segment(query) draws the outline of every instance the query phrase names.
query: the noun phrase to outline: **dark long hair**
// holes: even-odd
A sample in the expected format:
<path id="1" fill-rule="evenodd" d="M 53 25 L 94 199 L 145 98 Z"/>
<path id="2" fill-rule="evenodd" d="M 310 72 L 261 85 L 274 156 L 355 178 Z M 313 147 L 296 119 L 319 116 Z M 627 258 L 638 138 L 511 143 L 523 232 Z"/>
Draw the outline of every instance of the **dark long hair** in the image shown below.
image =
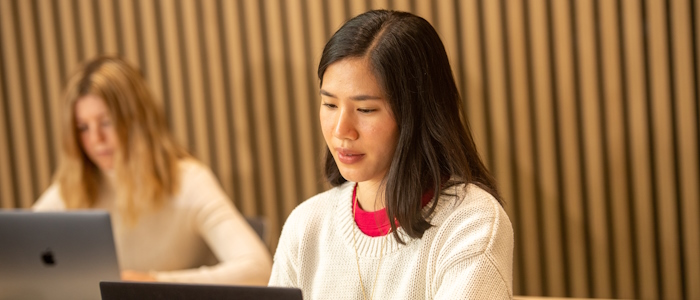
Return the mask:
<path id="1" fill-rule="evenodd" d="M 439 196 L 446 193 L 446 188 L 457 184 L 474 183 L 489 192 L 502 204 L 494 179 L 480 159 L 462 108 L 461 100 L 444 46 L 435 29 L 424 19 L 409 13 L 383 10 L 372 10 L 355 17 L 344 24 L 331 38 L 325 46 L 318 68 L 318 76 L 322 83 L 324 73 L 331 64 L 347 58 L 368 58 L 374 74 L 387 95 L 391 109 L 398 125 L 399 139 L 388 173 L 384 180 L 386 205 L 389 220 L 396 219 L 410 238 L 421 238 L 426 230 L 432 226 L 427 219 L 437 206 Z M 347 181 L 341 174 L 328 148 L 325 159 L 325 177 L 334 187 Z M 434 203 L 424 215 L 422 211 L 421 198 L 423 192 L 432 188 L 434 192 Z M 404 243 L 397 233 L 394 222 L 390 222 L 397 242 Z"/>

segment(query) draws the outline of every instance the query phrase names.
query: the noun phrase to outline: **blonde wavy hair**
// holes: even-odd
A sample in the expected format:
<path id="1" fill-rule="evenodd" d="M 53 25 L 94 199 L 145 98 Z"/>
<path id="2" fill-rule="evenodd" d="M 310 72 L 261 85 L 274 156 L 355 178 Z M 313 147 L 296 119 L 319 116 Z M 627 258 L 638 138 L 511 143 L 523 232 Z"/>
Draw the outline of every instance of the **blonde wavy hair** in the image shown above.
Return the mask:
<path id="1" fill-rule="evenodd" d="M 122 59 L 114 57 L 100 57 L 86 63 L 68 82 L 62 102 L 60 162 L 55 179 L 60 188 L 60 193 L 68 209 L 87 208 L 93 207 L 97 201 L 99 186 L 102 180 L 99 168 L 89 158 L 81 146 L 75 120 L 75 105 L 78 100 L 87 95 L 97 96 L 104 101 L 110 112 L 119 143 L 114 162 L 116 201 L 116 209 L 129 220 L 134 221 L 144 209 L 159 207 L 167 197 L 176 193 L 179 186 L 179 175 L 178 160 L 189 156 L 186 150 L 177 143 L 169 132 L 161 105 L 153 97 L 139 71 Z"/>

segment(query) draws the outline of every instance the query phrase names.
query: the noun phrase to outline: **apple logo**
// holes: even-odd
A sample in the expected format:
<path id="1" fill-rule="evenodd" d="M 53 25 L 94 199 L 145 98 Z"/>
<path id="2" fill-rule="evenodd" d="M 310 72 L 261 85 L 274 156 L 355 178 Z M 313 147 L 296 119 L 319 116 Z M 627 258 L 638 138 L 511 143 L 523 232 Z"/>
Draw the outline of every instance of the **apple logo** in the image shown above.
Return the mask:
<path id="1" fill-rule="evenodd" d="M 46 250 L 41 253 L 41 257 L 42 261 L 45 266 L 54 266 L 56 262 L 55 261 L 53 253 L 50 248 L 46 248 L 48 249 Z"/>

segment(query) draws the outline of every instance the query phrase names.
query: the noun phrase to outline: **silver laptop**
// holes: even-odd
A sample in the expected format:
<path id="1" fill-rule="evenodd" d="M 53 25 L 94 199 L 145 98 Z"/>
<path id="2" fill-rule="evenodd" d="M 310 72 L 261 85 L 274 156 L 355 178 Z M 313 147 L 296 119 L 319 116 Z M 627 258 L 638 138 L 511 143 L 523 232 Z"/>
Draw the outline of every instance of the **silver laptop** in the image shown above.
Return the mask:
<path id="1" fill-rule="evenodd" d="M 103 211 L 55 212 L 0 211 L 0 300 L 11 299 L 100 299 L 99 282 L 105 280 L 120 280 L 119 269 L 109 214 Z"/>
<path id="2" fill-rule="evenodd" d="M 180 300 L 225 300 L 276 300 L 280 299 L 289 300 L 302 300 L 302 292 L 299 288 L 279 287 L 244 286 L 232 285 L 191 284 L 173 283 L 120 282 L 101 282 L 100 287 L 102 296 L 102 300 L 116 300 L 127 299 L 138 300 L 157 299 Z"/>

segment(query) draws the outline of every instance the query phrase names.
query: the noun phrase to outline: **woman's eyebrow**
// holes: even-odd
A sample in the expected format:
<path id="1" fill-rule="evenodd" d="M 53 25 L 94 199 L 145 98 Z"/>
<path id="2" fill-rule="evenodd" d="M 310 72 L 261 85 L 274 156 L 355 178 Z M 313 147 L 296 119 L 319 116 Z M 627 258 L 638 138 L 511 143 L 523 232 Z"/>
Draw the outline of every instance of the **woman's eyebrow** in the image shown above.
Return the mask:
<path id="1" fill-rule="evenodd" d="M 321 95 L 333 98 L 337 98 L 336 96 L 322 89 L 321 88 L 320 93 Z"/>
<path id="2" fill-rule="evenodd" d="M 357 95 L 350 97 L 350 99 L 355 101 L 372 100 L 380 100 L 384 98 L 377 96 L 363 94 L 359 94 L 361 95 Z M 337 98 L 337 96 L 322 89 L 321 88 L 320 93 L 321 95 L 333 98 Z"/>

